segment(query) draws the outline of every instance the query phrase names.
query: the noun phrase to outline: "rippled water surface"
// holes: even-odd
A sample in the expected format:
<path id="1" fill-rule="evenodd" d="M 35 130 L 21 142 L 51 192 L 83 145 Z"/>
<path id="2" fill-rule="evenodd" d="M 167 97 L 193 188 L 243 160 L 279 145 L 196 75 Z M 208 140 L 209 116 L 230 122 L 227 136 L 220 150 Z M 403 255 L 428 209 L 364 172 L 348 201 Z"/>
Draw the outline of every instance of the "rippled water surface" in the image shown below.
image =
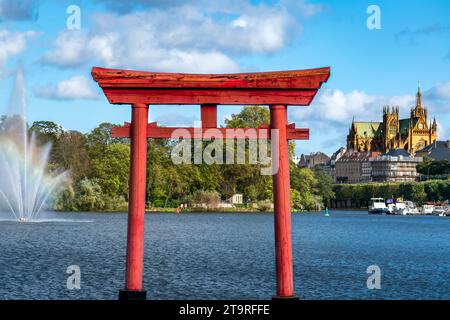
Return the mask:
<path id="1" fill-rule="evenodd" d="M 330 211 L 330 218 L 320 214 L 293 214 L 293 238 L 295 287 L 297 295 L 305 299 L 450 299 L 450 218 L 427 216 L 370 216 L 364 212 Z M 274 295 L 275 285 L 273 228 L 273 214 L 205 214 L 146 214 L 144 285 L 150 299 L 269 299 Z M 0 299 L 115 299 L 124 282 L 124 264 L 126 241 L 126 214 L 61 213 L 52 215 L 37 223 L 19 223 L 0 218 Z M 71 265 L 78 265 L 81 269 L 81 289 L 69 291 L 66 287 L 67 276 L 66 269 Z M 366 268 L 371 265 L 378 265 L 381 270 L 381 290 L 368 290 Z"/>

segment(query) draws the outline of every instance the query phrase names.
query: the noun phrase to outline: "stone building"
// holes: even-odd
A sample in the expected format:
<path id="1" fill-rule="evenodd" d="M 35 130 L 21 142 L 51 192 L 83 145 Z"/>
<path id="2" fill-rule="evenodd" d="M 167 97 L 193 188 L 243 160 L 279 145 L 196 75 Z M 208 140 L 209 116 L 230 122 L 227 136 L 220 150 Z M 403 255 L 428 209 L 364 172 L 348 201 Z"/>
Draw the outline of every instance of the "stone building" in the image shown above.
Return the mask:
<path id="1" fill-rule="evenodd" d="M 302 154 L 299 161 L 298 166 L 302 168 L 313 168 L 318 165 L 325 165 L 329 163 L 330 159 L 331 158 L 324 153 L 319 151 L 320 152 L 316 152 L 309 154 L 311 155 L 306 155 Z"/>
<path id="2" fill-rule="evenodd" d="M 399 107 L 383 107 L 383 122 L 361 122 L 353 120 L 347 138 L 347 149 L 352 149 L 359 152 L 372 151 L 384 153 L 392 149 L 401 148 L 406 150 L 411 154 L 415 154 L 416 151 L 422 149 L 436 141 L 437 133 L 437 127 L 436 120 L 428 121 L 428 115 L 427 108 L 422 105 L 422 96 L 419 85 L 418 91 L 416 97 L 416 105 L 410 111 L 410 118 L 402 119 L 399 118 Z"/>
<path id="3" fill-rule="evenodd" d="M 332 177 L 334 183 L 336 183 L 336 162 L 346 153 L 346 149 L 342 147 L 341 147 L 331 155 L 331 158 L 329 162 L 326 166 L 323 167 L 325 172 Z"/>
<path id="4" fill-rule="evenodd" d="M 370 165 L 369 160 L 374 158 L 380 154 L 379 152 L 373 152 L 369 151 L 365 152 L 358 152 L 351 150 L 349 150 L 335 162 L 335 183 L 366 183 L 371 181 L 371 169 Z"/>
<path id="5" fill-rule="evenodd" d="M 344 147 L 340 147 L 338 150 L 333 153 L 331 157 L 331 161 L 333 164 L 338 160 L 345 154 L 347 150 Z"/>
<path id="6" fill-rule="evenodd" d="M 238 204 L 242 204 L 243 202 L 243 194 L 237 193 L 235 194 L 233 194 L 233 195 L 230 200 L 230 201 L 233 205 Z"/>
<path id="7" fill-rule="evenodd" d="M 402 182 L 415 181 L 418 176 L 416 169 L 417 164 L 421 162 L 423 158 L 410 156 L 404 149 L 393 149 L 388 152 L 370 160 L 372 181 L 377 182 Z"/>

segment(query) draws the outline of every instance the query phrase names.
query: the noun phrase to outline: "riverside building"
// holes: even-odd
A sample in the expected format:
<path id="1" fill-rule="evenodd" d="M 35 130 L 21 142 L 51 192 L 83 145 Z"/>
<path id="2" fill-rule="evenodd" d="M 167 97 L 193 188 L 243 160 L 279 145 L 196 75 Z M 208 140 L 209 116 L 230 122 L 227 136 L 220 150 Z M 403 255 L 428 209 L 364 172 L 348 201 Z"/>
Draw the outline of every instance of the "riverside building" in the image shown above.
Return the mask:
<path id="1" fill-rule="evenodd" d="M 422 158 L 410 156 L 404 149 L 394 149 L 384 154 L 380 155 L 373 159 L 370 159 L 372 182 L 402 182 L 415 181 L 418 176 L 416 169 L 418 163 L 422 162 Z"/>

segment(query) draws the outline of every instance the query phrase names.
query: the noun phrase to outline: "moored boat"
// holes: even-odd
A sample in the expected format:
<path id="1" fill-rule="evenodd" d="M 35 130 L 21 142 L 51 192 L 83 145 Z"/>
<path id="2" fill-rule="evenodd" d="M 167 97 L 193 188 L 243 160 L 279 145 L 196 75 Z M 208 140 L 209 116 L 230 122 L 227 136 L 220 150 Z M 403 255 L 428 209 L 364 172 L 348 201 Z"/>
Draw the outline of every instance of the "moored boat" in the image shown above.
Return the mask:
<path id="1" fill-rule="evenodd" d="M 387 206 L 387 214 L 391 214 L 394 215 L 395 213 L 395 209 L 396 205 L 393 203 L 389 203 Z"/>
<path id="2" fill-rule="evenodd" d="M 394 199 L 387 199 L 385 203 L 386 203 L 387 209 L 386 215 L 387 214 L 389 214 L 394 215 L 395 213 L 395 203 Z"/>
<path id="3" fill-rule="evenodd" d="M 433 211 L 435 207 L 435 205 L 430 203 L 427 203 L 423 205 L 420 211 L 422 214 L 429 215 L 433 214 Z"/>
<path id="4" fill-rule="evenodd" d="M 435 207 L 432 213 L 434 215 L 441 216 L 445 216 L 447 213 L 447 208 L 443 206 L 435 206 Z"/>
<path id="5" fill-rule="evenodd" d="M 387 214 L 388 210 L 388 208 L 387 208 L 383 198 L 371 198 L 371 202 L 368 209 L 368 213 L 371 214 L 379 214 L 377 215 Z"/>
<path id="6" fill-rule="evenodd" d="M 414 215 L 419 214 L 419 210 L 418 209 L 414 203 L 415 202 L 409 201 L 405 201 L 405 204 L 407 208 L 407 215 Z"/>
<path id="7" fill-rule="evenodd" d="M 394 213 L 397 215 L 407 215 L 408 213 L 408 208 L 405 202 L 401 201 L 397 201 L 395 205 Z"/>

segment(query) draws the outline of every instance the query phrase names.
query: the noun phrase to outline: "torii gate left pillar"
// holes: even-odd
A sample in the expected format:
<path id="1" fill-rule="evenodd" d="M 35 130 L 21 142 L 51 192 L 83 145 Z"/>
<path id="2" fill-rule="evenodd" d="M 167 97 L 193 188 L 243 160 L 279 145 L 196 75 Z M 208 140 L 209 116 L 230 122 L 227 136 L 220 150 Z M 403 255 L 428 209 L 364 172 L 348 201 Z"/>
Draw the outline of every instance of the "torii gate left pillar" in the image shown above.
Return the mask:
<path id="1" fill-rule="evenodd" d="M 122 127 L 113 128 L 114 137 L 131 137 L 130 191 L 129 196 L 127 250 L 125 289 L 120 291 L 119 299 L 146 299 L 146 293 L 142 286 L 144 229 L 147 138 L 171 138 L 173 132 L 180 128 L 166 127 L 158 127 L 156 123 L 148 124 L 148 105 L 183 104 L 189 105 L 201 104 L 202 128 L 215 128 L 227 137 L 228 129 L 217 128 L 216 108 L 218 104 L 227 105 L 248 105 L 255 104 L 270 105 L 270 129 L 275 129 L 278 134 L 278 152 L 272 153 L 272 163 L 278 162 L 278 170 L 273 177 L 274 209 L 275 252 L 277 283 L 276 298 L 294 298 L 290 195 L 288 139 L 306 139 L 310 136 L 308 129 L 296 129 L 294 124 L 287 124 L 287 105 L 309 105 L 323 82 L 328 80 L 330 68 L 277 72 L 218 75 L 202 75 L 159 73 L 94 68 L 91 73 L 93 77 L 99 84 L 111 104 L 132 104 L 132 122 Z M 256 139 L 269 136 L 266 127 L 255 128 L 256 134 L 241 133 L 233 138 L 244 139 Z M 203 134 L 198 135 L 195 128 L 184 128 L 191 132 L 193 138 L 203 138 Z"/>

